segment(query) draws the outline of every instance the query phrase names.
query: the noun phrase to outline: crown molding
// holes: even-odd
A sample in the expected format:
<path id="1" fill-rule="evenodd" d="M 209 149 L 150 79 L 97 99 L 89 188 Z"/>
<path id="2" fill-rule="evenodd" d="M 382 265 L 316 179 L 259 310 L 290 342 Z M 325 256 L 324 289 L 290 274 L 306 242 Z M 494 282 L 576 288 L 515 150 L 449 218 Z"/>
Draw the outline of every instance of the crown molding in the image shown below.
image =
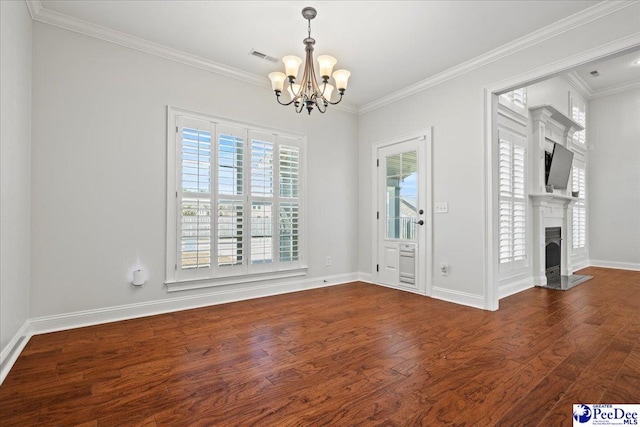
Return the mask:
<path id="1" fill-rule="evenodd" d="M 581 26 L 634 4 L 638 1 L 617 1 L 604 1 L 575 14 L 565 18 L 488 52 L 444 71 L 417 83 L 361 106 L 359 112 L 363 114 L 405 98 L 481 67 L 487 65 L 504 57 Z"/>
<path id="2" fill-rule="evenodd" d="M 632 82 L 630 83 L 624 83 L 593 92 L 591 99 L 600 98 L 620 93 L 636 89 L 640 89 L 640 82 Z"/>
<path id="3" fill-rule="evenodd" d="M 55 26 L 78 33 L 142 52 L 160 57 L 233 79 L 271 90 L 271 85 L 267 77 L 254 74 L 217 62 L 149 41 L 112 29 L 59 13 L 43 7 L 41 0 L 25 0 L 32 18 L 35 21 Z M 356 106 L 345 103 L 341 103 L 331 107 L 352 114 L 358 114 L 359 110 Z"/>
<path id="4" fill-rule="evenodd" d="M 566 81 L 584 97 L 588 100 L 593 96 L 593 90 L 574 70 L 562 76 Z"/>
<path id="5" fill-rule="evenodd" d="M 32 20 L 35 20 L 35 17 L 39 14 L 42 9 L 42 4 L 40 0 L 25 0 L 28 9 Z"/>

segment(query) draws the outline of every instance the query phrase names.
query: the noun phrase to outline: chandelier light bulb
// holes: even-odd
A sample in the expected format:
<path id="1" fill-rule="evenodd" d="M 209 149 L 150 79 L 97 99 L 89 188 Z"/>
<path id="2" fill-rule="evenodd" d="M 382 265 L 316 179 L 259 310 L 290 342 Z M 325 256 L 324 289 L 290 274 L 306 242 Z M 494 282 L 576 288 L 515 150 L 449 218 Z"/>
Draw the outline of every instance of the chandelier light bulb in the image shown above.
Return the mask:
<path id="1" fill-rule="evenodd" d="M 326 84 L 326 88 L 324 90 L 323 96 L 327 101 L 331 101 L 331 97 L 335 87 L 330 84 Z"/>
<path id="2" fill-rule="evenodd" d="M 284 73 L 280 72 L 273 72 L 268 75 L 268 76 L 271 81 L 273 91 L 282 92 L 284 86 L 284 82 L 287 76 Z"/>
<path id="3" fill-rule="evenodd" d="M 282 58 L 283 63 L 285 64 L 286 74 L 288 77 L 292 77 L 295 79 L 297 76 L 299 68 L 302 62 L 302 59 L 294 55 L 289 55 Z"/>
<path id="4" fill-rule="evenodd" d="M 342 91 L 346 90 L 348 84 L 348 80 L 351 74 L 348 70 L 343 69 L 339 70 L 338 70 L 333 73 L 333 77 L 335 81 L 337 89 L 340 91 Z"/>
<path id="5" fill-rule="evenodd" d="M 320 76 L 324 79 L 328 80 L 331 75 L 333 68 L 337 62 L 335 58 L 329 55 L 322 55 L 317 58 L 319 64 L 319 68 Z"/>

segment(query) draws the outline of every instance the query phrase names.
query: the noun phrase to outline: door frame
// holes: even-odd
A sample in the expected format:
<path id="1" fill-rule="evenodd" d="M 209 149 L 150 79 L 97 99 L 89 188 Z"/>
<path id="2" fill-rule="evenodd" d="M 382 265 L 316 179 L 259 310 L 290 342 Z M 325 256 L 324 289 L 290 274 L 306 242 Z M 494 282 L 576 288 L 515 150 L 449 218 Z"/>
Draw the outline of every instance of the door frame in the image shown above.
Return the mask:
<path id="1" fill-rule="evenodd" d="M 379 201 L 377 154 L 379 149 L 385 147 L 416 139 L 423 144 L 419 161 L 423 161 L 424 173 L 420 176 L 418 185 L 424 188 L 425 199 L 423 208 L 425 210 L 424 219 L 425 223 L 423 228 L 425 233 L 424 248 L 419 249 L 418 270 L 418 288 L 420 288 L 420 283 L 424 283 L 425 292 L 419 295 L 432 296 L 433 260 L 433 173 L 432 150 L 432 127 L 428 127 L 421 130 L 413 132 L 389 139 L 382 140 L 372 144 L 371 158 L 372 162 L 371 189 L 372 193 L 371 214 L 373 219 L 371 227 L 372 244 L 371 267 L 373 282 L 377 285 L 413 292 L 409 289 L 390 286 L 379 282 L 378 273 L 374 267 L 378 264 L 379 240 L 378 232 L 379 228 L 377 216 Z"/>
<path id="2" fill-rule="evenodd" d="M 499 94 L 564 74 L 576 67 L 595 61 L 601 60 L 614 55 L 622 54 L 640 47 L 640 32 L 632 35 L 583 52 L 489 85 L 484 87 L 484 180 L 485 198 L 484 202 L 485 222 L 484 232 L 485 250 L 483 255 L 485 268 L 484 277 L 484 309 L 494 311 L 499 308 L 498 239 L 499 226 L 498 194 L 498 154 L 493 143 L 497 137 L 497 107 Z"/>

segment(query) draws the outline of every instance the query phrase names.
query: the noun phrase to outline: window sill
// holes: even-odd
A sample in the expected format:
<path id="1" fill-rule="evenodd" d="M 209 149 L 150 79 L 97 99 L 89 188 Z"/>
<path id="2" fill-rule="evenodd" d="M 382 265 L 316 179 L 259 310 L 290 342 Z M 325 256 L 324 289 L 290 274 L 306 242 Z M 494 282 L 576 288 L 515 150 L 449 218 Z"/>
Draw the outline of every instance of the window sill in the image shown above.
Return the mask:
<path id="1" fill-rule="evenodd" d="M 231 285 L 257 282 L 294 277 L 305 276 L 307 273 L 308 267 L 301 268 L 283 271 L 243 275 L 218 278 L 191 279 L 176 281 L 166 281 L 167 292 L 173 292 Z"/>

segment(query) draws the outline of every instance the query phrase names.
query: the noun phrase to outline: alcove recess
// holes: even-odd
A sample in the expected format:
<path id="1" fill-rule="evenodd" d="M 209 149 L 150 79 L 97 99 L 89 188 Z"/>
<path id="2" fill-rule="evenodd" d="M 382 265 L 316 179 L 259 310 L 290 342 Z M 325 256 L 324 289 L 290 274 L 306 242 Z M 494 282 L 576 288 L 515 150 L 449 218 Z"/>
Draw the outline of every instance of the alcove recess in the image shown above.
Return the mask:
<path id="1" fill-rule="evenodd" d="M 532 202 L 532 215 L 533 265 L 534 285 L 539 286 L 547 286 L 545 247 L 545 229 L 551 227 L 561 227 L 561 261 L 560 272 L 562 276 L 570 276 L 573 272 L 570 256 L 569 245 L 571 241 L 571 227 L 569 227 L 569 207 L 577 199 L 570 196 L 570 189 L 554 189 L 553 193 L 546 193 L 545 188 L 545 151 L 553 152 L 553 143 L 559 144 L 571 150 L 569 142 L 574 132 L 580 131 L 584 129 L 581 125 L 550 105 L 529 108 L 532 122 L 530 151 L 530 177 L 529 196 Z"/>

